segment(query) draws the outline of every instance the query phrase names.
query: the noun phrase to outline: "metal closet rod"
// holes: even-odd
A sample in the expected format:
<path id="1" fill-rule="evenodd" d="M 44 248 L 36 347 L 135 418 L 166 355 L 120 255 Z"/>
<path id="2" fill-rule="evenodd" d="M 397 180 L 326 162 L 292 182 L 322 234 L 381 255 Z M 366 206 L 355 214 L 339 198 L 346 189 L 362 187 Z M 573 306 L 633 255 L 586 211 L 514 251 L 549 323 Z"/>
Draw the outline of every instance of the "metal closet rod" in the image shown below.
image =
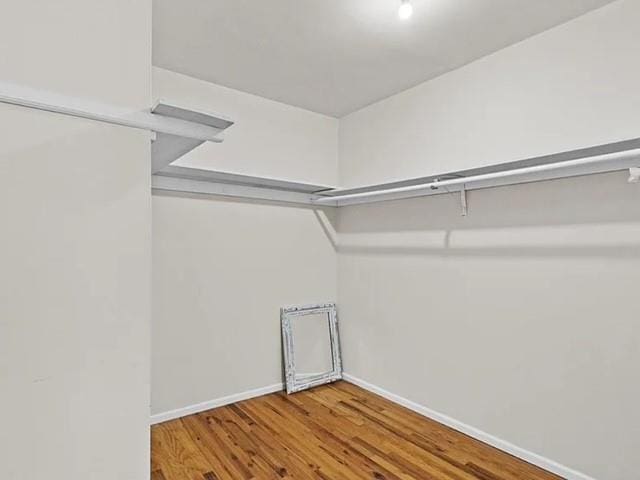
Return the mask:
<path id="1" fill-rule="evenodd" d="M 625 160 L 640 159 L 640 147 L 629 151 L 617 152 L 565 161 L 516 169 L 444 180 L 409 186 L 384 189 L 367 192 L 340 195 L 328 196 L 312 200 L 316 204 L 331 204 L 344 200 L 349 200 L 374 198 L 390 194 L 413 192 L 430 189 L 437 190 L 443 187 L 458 186 L 468 187 L 476 183 L 545 172 L 562 169 Z"/>

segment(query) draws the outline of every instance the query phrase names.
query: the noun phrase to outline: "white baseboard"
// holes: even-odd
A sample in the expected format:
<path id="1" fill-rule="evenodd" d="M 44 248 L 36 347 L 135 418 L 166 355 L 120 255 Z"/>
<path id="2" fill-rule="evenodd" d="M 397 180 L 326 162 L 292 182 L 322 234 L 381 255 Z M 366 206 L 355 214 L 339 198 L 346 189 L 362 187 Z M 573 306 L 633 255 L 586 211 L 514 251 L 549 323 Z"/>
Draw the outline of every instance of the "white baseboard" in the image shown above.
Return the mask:
<path id="1" fill-rule="evenodd" d="M 152 415 L 150 419 L 150 424 L 153 425 L 219 407 L 268 394 L 284 390 L 283 383 L 278 383 L 272 385 L 251 390 L 192 405 L 158 414 Z"/>
<path id="2" fill-rule="evenodd" d="M 483 431 L 416 403 L 385 390 L 377 386 L 346 373 L 342 377 L 347 381 L 405 407 L 415 412 L 452 428 L 469 436 L 539 467 L 569 480 L 595 480 L 594 478 L 553 461 L 542 456 L 519 447 Z"/>

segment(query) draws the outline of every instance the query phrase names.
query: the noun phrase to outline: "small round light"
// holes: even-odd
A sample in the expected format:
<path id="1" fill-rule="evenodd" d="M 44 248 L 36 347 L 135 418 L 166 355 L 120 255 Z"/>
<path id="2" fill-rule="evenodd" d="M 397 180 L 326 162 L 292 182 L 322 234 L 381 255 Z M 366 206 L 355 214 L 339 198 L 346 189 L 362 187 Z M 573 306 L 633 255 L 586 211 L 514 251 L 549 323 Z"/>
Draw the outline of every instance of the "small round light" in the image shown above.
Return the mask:
<path id="1" fill-rule="evenodd" d="M 409 0 L 402 0 L 401 4 L 399 8 L 398 13 L 399 18 L 405 20 L 409 18 L 410 18 L 413 13 L 413 8 Z"/>

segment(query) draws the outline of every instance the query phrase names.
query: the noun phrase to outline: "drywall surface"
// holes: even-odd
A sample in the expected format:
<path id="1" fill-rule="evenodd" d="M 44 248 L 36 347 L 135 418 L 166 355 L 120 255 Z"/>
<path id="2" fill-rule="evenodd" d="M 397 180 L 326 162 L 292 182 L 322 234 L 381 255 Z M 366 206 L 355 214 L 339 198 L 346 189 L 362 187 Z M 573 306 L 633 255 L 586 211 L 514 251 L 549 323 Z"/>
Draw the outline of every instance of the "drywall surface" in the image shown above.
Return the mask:
<path id="1" fill-rule="evenodd" d="M 640 279 L 640 188 L 626 182 L 626 172 L 608 174 L 470 192 L 468 217 L 461 217 L 458 194 L 343 208 L 338 215 L 338 286 L 345 368 L 350 374 L 516 445 L 601 480 L 623 480 L 636 477 L 635 457 L 640 448 L 640 391 L 636 379 L 640 362 L 640 333 L 637 310 L 632 307 Z M 635 137 L 640 133 L 640 102 L 638 56 L 637 23 L 640 18 L 640 2 L 620 1 L 344 118 L 340 128 L 340 183 L 354 185 L 393 180 L 495 163 Z"/>
<path id="2" fill-rule="evenodd" d="M 332 239 L 325 230 L 332 212 L 265 202 L 244 202 L 216 197 L 157 194 L 153 197 L 153 271 L 152 384 L 152 413 L 157 414 L 283 382 L 279 308 L 286 305 L 333 302 L 336 296 L 336 256 Z M 184 165 L 323 184 L 335 185 L 337 174 L 337 120 L 160 69 L 154 69 L 154 95 L 169 102 L 220 113 L 238 122 L 225 134 L 225 143 L 204 145 L 179 162 Z"/>
<path id="3" fill-rule="evenodd" d="M 323 229 L 326 214 L 306 208 L 233 201 L 208 197 L 179 197 L 159 194 L 153 196 L 153 262 L 152 413 L 156 414 L 282 382 L 281 340 L 279 310 L 281 306 L 335 301 L 336 293 L 336 255 L 332 244 Z"/>
<path id="4" fill-rule="evenodd" d="M 237 123 L 224 133 L 225 141 L 221 144 L 206 143 L 177 161 L 175 165 L 186 166 L 331 186 L 336 185 L 338 168 L 338 123 L 337 119 L 196 79 L 170 71 L 153 67 L 153 83 L 154 97 L 197 110 L 218 114 Z"/>
<path id="5" fill-rule="evenodd" d="M 344 365 L 350 374 L 521 447 L 601 480 L 624 480 L 636 477 L 636 459 L 640 446 L 640 388 L 636 381 L 640 359 L 640 331 L 635 303 L 640 276 L 640 186 L 627 184 L 624 172 L 469 192 L 469 215 L 461 218 L 458 194 L 343 208 L 339 215 L 339 298 Z"/>
<path id="6" fill-rule="evenodd" d="M 149 135 L 144 132 L 0 104 L 0 180 L 0 216 L 2 223 L 0 254 L 0 478 L 10 480 L 57 479 L 138 480 L 149 479 L 149 433 L 150 238 Z M 150 2 L 63 0 L 54 2 L 25 1 L 12 3 L 0 17 L 0 76 L 3 80 L 139 110 L 150 105 Z"/>
<path id="7" fill-rule="evenodd" d="M 510 161 L 637 137 L 640 131 L 640 64 L 633 59 L 640 57 L 637 25 L 640 18 L 640 1 L 620 0 L 611 4 L 468 65 L 342 118 L 340 125 L 340 181 L 343 186 L 356 186 L 422 176 Z"/>
<path id="8" fill-rule="evenodd" d="M 352 375 L 535 453 L 601 480 L 623 480 L 636 477 L 635 457 L 640 449 L 640 391 L 636 381 L 640 359 L 640 333 L 637 310 L 632 307 L 640 279 L 640 188 L 626 183 L 626 172 L 470 192 L 468 217 L 461 217 L 458 194 L 343 208 L 338 214 L 338 288 L 345 369 Z M 340 130 L 340 179 L 347 186 L 388 181 L 504 162 L 640 136 L 640 67 L 632 59 L 640 56 L 637 25 L 640 15 L 640 2 L 622 0 L 341 119 Z"/>

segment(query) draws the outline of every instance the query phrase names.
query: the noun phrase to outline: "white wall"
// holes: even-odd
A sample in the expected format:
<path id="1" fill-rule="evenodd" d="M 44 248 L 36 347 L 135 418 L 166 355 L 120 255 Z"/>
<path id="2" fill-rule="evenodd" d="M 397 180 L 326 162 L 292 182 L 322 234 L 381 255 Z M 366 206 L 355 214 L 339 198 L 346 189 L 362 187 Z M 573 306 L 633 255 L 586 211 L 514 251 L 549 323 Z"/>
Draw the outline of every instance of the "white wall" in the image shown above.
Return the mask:
<path id="1" fill-rule="evenodd" d="M 627 184 L 624 172 L 473 192 L 469 193 L 469 217 L 460 217 L 458 196 L 443 196 L 341 208 L 337 222 L 339 245 L 339 299 L 345 369 L 351 374 L 533 452 L 602 480 L 626 480 L 637 477 L 635 459 L 640 448 L 640 390 L 636 381 L 640 359 L 640 331 L 634 301 L 640 279 L 640 188 Z M 640 2 L 623 0 L 346 117 L 340 124 L 340 183 L 350 185 L 392 180 L 505 161 L 638 136 L 640 96 L 638 25 Z"/>
<path id="2" fill-rule="evenodd" d="M 365 108 L 342 119 L 340 125 L 340 180 L 343 186 L 355 186 L 423 176 L 515 160 L 637 137 L 640 131 L 640 64 L 634 60 L 640 56 L 637 27 L 640 16 L 640 2 L 632 0 L 619 1 L 491 55 L 459 69 Z"/>
<path id="3" fill-rule="evenodd" d="M 346 208 L 324 228 L 312 210 L 290 206 L 159 194 L 153 200 L 154 241 L 153 412 L 158 413 L 280 382 L 279 305 L 330 300 L 335 293 L 335 261 L 331 228 L 339 232 L 338 287 L 345 368 L 352 374 L 496 436 L 602 480 L 633 479 L 638 440 L 640 390 L 634 381 L 640 356 L 640 337 L 633 305 L 640 274 L 640 216 L 637 186 L 626 184 L 623 172 L 474 192 L 469 195 L 470 215 L 460 218 L 457 197 L 442 196 Z M 355 113 L 339 121 L 340 183 L 346 186 L 388 181 L 507 161 L 637 137 L 640 109 L 637 28 L 640 4 L 623 0 Z M 180 162 L 199 167 L 327 184 L 336 182 L 336 120 L 158 69 L 155 73 L 155 97 L 220 113 L 238 121 L 222 146 L 206 145 Z"/>
<path id="4" fill-rule="evenodd" d="M 175 165 L 186 166 L 331 186 L 336 186 L 338 170 L 338 122 L 335 118 L 311 112 L 253 95 L 199 80 L 160 68 L 153 67 L 153 86 L 155 98 L 171 101 L 183 106 L 219 114 L 237 123 L 224 133 L 225 141 L 221 144 L 207 143 L 178 160 Z"/>
<path id="5" fill-rule="evenodd" d="M 0 180 L 0 217 L 2 221 L 0 252 L 0 478 L 10 480 L 57 479 L 140 480 L 149 478 L 148 414 L 149 410 L 150 246 L 149 135 L 143 132 L 0 104 Z M 65 0 L 50 2 L 30 0 L 8 4 L 0 17 L 0 79 L 135 109 L 149 108 L 151 2 Z"/>
<path id="6" fill-rule="evenodd" d="M 339 214 L 339 297 L 345 370 L 353 375 L 540 455 L 604 480 L 634 479 L 636 453 L 640 447 L 640 389 L 635 381 L 640 363 L 640 335 L 637 310 L 633 306 L 640 278 L 640 188 L 627 184 L 624 173 L 610 174 L 473 192 L 469 194 L 470 216 L 461 218 L 457 196 L 441 196 L 347 208 Z"/>
<path id="7" fill-rule="evenodd" d="M 153 198 L 153 260 L 152 413 L 157 414 L 230 395 L 280 383 L 282 378 L 279 308 L 286 305 L 334 301 L 336 296 L 336 254 L 330 239 L 324 231 L 325 213 L 291 205 L 245 202 L 219 198 L 156 194 Z M 238 122 L 228 133 L 224 144 L 203 146 L 181 162 L 193 166 L 334 185 L 337 174 L 337 120 L 154 68 L 154 91 L 157 98 L 221 113 Z"/>

